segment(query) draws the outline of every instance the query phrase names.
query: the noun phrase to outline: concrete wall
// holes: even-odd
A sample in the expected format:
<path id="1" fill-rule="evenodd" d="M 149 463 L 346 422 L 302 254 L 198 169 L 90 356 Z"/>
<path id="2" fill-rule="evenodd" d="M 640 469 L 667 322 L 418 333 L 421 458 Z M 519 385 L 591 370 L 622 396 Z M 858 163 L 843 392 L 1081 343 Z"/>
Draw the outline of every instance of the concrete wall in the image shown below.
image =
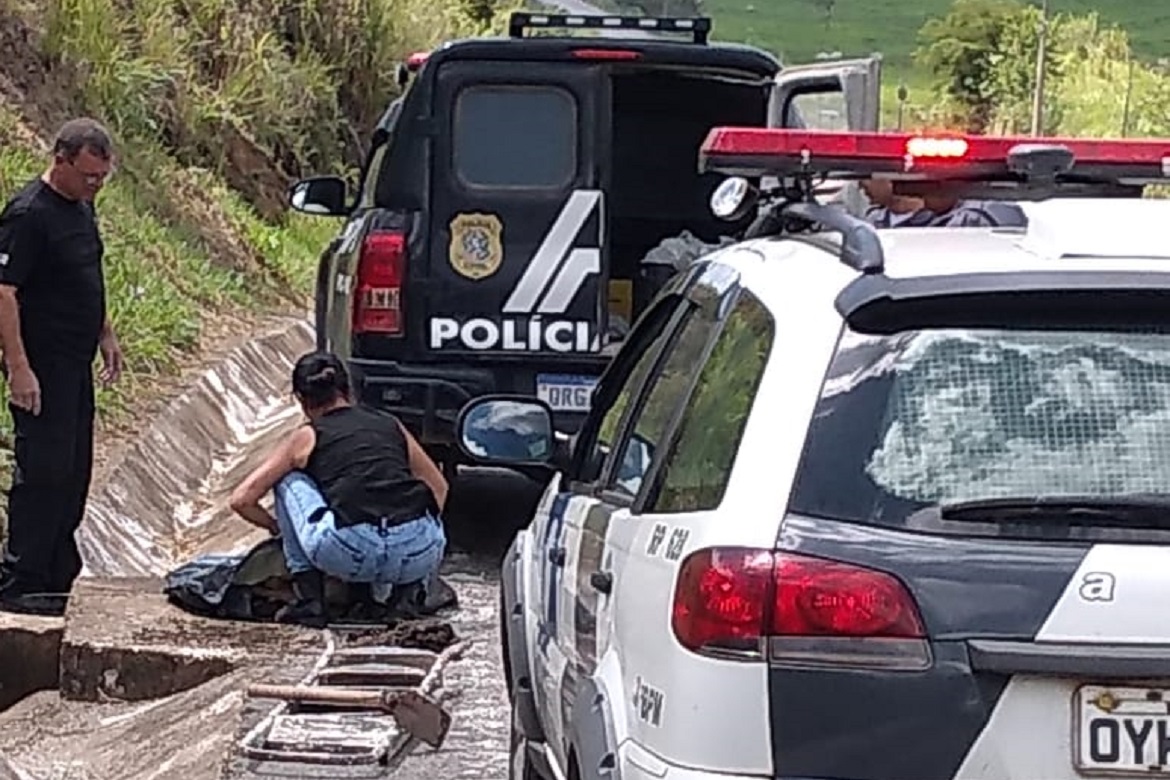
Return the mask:
<path id="1" fill-rule="evenodd" d="M 86 567 L 83 576 L 147 576 L 164 574 L 175 566 L 206 552 L 231 553 L 248 548 L 264 535 L 231 514 L 226 503 L 231 490 L 265 453 L 265 446 L 291 430 L 302 418 L 291 394 L 291 370 L 298 356 L 314 348 L 312 324 L 297 317 L 274 320 L 271 328 L 234 350 L 210 369 L 150 423 L 140 438 L 129 446 L 104 483 L 93 487 L 79 541 Z"/>

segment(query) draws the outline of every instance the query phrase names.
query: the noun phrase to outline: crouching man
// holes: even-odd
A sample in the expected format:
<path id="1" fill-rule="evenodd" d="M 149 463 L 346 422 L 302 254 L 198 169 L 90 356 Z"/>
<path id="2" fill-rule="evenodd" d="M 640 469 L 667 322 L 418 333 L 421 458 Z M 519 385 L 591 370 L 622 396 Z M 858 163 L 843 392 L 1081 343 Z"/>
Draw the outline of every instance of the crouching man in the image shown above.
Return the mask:
<path id="1" fill-rule="evenodd" d="M 441 471 L 402 424 L 393 416 L 352 405 L 350 379 L 342 361 L 331 353 L 317 352 L 304 355 L 294 367 L 291 386 L 308 421 L 277 444 L 268 457 L 232 492 L 231 507 L 246 521 L 280 535 L 287 566 L 293 579 L 296 602 L 278 612 L 277 621 L 322 627 L 327 623 L 322 574 L 327 574 L 348 583 L 387 586 L 399 591 L 393 600 L 400 604 L 404 598 L 417 606 L 425 597 L 425 584 L 440 566 L 447 542 L 440 517 L 449 489 Z M 259 504 L 269 490 L 275 491 L 275 518 Z"/>

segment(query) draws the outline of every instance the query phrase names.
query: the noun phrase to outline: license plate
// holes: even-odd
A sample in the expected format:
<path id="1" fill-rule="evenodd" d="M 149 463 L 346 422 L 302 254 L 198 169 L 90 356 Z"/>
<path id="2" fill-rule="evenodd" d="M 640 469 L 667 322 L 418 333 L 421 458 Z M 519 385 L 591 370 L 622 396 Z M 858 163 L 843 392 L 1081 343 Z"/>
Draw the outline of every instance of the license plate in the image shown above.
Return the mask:
<path id="1" fill-rule="evenodd" d="M 556 411 L 587 412 L 590 408 L 592 391 L 597 381 L 596 377 L 558 374 L 542 374 L 537 376 L 536 385 L 537 396 Z"/>
<path id="2" fill-rule="evenodd" d="M 1107 687 L 1087 685 L 1078 689 L 1073 703 L 1076 716 L 1073 763 L 1080 771 L 1116 775 L 1131 775 L 1156 778 L 1170 777 L 1170 688 Z"/>

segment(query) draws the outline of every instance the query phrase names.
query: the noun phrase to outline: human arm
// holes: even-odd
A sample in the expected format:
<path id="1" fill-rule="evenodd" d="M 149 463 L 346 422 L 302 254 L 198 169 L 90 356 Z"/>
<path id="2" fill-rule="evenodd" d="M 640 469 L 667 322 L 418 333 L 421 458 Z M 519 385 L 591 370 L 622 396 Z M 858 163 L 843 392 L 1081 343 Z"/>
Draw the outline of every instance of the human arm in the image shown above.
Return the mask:
<path id="1" fill-rule="evenodd" d="M 260 465 L 255 468 L 232 492 L 230 502 L 231 509 L 249 523 L 274 533 L 278 533 L 278 526 L 273 515 L 260 505 L 261 499 L 285 476 L 291 472 L 305 467 L 315 443 L 315 433 L 309 425 L 303 425 L 279 442 Z"/>
<path id="2" fill-rule="evenodd" d="M 118 381 L 124 369 L 125 359 L 111 321 L 107 316 L 103 324 L 99 342 L 99 348 L 103 361 L 103 368 L 99 377 L 103 384 L 108 386 Z"/>
<path id="3" fill-rule="evenodd" d="M 407 443 L 410 470 L 415 477 L 422 481 L 430 488 L 440 513 L 444 510 L 449 488 L 448 482 L 436 464 L 407 429 L 399 421 L 398 425 Z"/>
<path id="4" fill-rule="evenodd" d="M 19 306 L 17 292 L 27 280 L 36 262 L 43 261 L 45 253 L 44 234 L 34 214 L 25 209 L 9 206 L 0 216 L 0 347 L 3 353 L 12 404 L 35 415 L 39 414 L 41 402 L 39 383 L 31 367 L 22 339 Z"/>

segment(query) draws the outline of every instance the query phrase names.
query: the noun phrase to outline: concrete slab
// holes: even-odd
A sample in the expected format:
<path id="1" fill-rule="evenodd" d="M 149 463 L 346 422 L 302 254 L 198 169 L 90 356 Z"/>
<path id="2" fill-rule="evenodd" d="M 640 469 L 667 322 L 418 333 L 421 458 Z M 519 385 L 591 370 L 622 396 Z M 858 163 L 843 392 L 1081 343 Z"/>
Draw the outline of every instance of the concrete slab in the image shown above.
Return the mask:
<path id="1" fill-rule="evenodd" d="M 64 627 L 63 619 L 0 612 L 0 712 L 27 696 L 38 691 L 56 689 L 58 685 L 58 655 Z"/>
<path id="2" fill-rule="evenodd" d="M 63 698 L 87 701 L 114 699 L 130 701 L 153 699 L 184 691 L 236 670 L 269 666 L 274 662 L 291 663 L 300 657 L 310 664 L 324 649 L 320 633 L 278 624 L 240 623 L 200 618 L 170 605 L 162 591 L 162 580 L 146 578 L 79 579 L 70 598 L 60 656 L 60 690 Z"/>

